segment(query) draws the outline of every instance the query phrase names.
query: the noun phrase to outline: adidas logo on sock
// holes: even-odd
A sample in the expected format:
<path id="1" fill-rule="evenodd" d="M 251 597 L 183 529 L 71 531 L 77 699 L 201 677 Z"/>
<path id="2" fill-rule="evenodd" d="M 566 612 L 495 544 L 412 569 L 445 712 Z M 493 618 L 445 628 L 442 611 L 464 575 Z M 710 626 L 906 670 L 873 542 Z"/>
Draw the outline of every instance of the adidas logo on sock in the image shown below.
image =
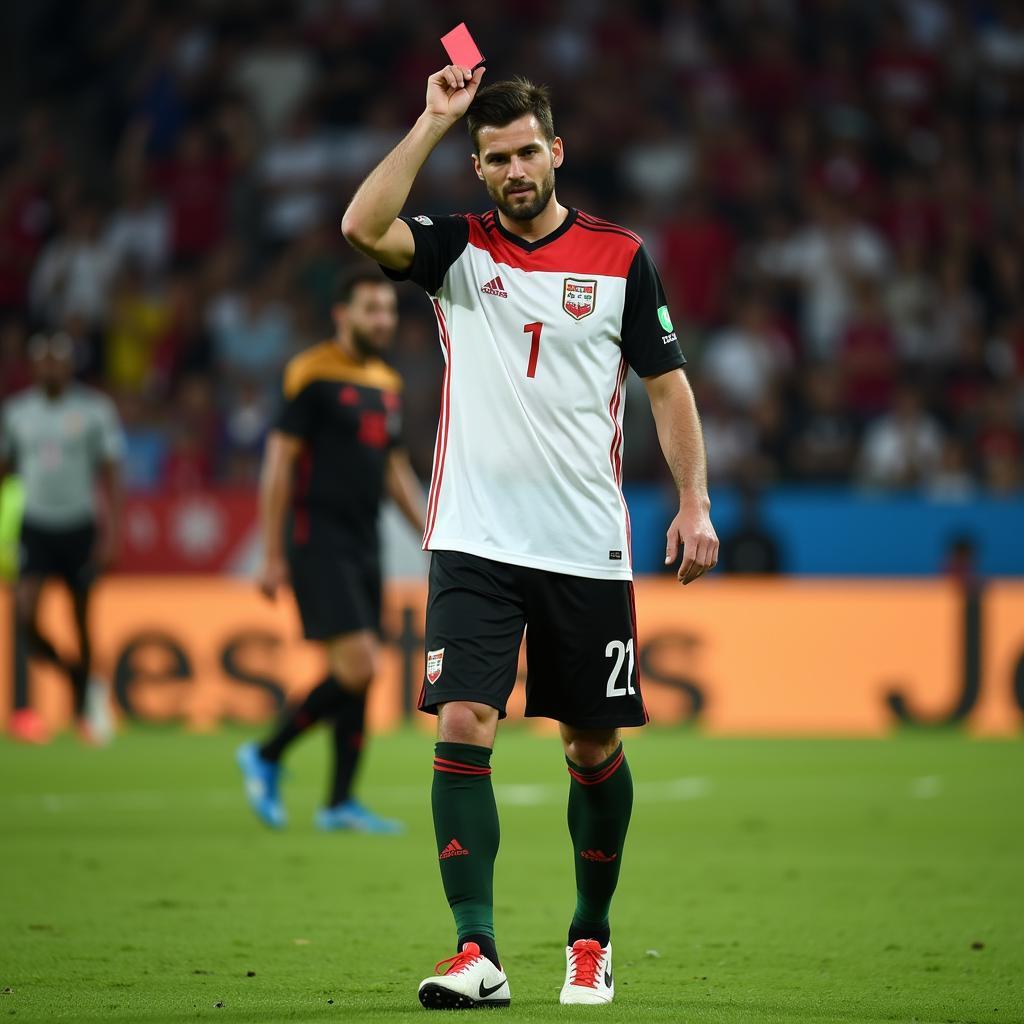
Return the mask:
<path id="1" fill-rule="evenodd" d="M 508 294 L 503 285 L 500 275 L 497 276 L 482 287 L 482 293 L 503 298 L 507 298 Z"/>
<path id="2" fill-rule="evenodd" d="M 617 852 L 609 856 L 602 851 L 598 850 L 587 849 L 580 852 L 581 858 L 600 863 L 610 863 L 617 859 Z"/>
<path id="3" fill-rule="evenodd" d="M 438 859 L 446 859 L 452 857 L 469 855 L 469 851 L 462 846 L 457 839 L 453 838 L 441 852 Z"/>

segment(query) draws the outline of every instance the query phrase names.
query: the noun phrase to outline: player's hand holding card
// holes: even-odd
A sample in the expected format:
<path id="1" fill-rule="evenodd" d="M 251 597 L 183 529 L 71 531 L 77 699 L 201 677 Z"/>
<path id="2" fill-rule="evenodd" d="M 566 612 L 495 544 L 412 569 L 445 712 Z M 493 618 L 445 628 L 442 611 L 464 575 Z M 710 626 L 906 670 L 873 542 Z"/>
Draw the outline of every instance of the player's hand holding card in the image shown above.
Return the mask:
<path id="1" fill-rule="evenodd" d="M 450 119 L 454 121 L 464 115 L 475 95 L 484 74 L 483 57 L 464 22 L 440 39 L 452 63 L 428 79 L 426 105 L 428 112 Z"/>

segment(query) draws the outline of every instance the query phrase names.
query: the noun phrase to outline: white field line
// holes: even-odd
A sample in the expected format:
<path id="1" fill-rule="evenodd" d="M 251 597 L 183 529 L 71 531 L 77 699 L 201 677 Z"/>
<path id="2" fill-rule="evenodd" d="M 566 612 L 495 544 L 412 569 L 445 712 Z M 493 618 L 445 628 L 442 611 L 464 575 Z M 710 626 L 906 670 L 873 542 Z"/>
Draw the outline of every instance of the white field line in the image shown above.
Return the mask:
<path id="1" fill-rule="evenodd" d="M 158 811 L 172 806 L 191 805 L 205 807 L 244 804 L 243 790 L 240 784 L 236 787 L 197 790 L 146 790 L 111 792 L 24 794 L 0 795 L 0 808 L 43 811 L 51 814 L 96 809 L 130 812 Z M 701 777 L 684 777 L 671 780 L 634 783 L 634 799 L 641 803 L 669 803 L 699 799 L 708 795 L 711 789 L 710 779 Z M 566 798 L 568 783 L 553 784 L 499 784 L 494 787 L 498 805 L 510 807 L 525 807 L 564 803 Z M 367 786 L 364 791 L 367 800 L 403 805 L 421 804 L 429 795 L 429 783 L 417 786 Z M 311 787 L 295 787 L 303 792 Z"/>

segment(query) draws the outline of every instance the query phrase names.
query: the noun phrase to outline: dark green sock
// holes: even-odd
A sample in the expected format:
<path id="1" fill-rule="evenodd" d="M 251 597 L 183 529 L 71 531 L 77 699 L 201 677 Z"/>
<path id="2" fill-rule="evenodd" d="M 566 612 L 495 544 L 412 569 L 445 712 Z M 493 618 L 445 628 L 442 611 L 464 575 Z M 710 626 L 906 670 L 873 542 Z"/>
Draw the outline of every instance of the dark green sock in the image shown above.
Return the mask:
<path id="1" fill-rule="evenodd" d="M 499 843 L 499 822 L 490 776 L 490 748 L 473 745 L 438 741 L 435 748 L 432 806 L 436 841 L 443 886 L 457 926 L 459 945 L 469 937 L 479 942 L 479 937 L 494 938 L 493 911 L 493 870 Z"/>
<path id="2" fill-rule="evenodd" d="M 574 851 L 577 897 L 576 907 L 569 933 L 569 945 L 581 938 L 593 938 L 606 945 L 610 937 L 609 910 L 618 879 L 624 843 L 632 810 L 633 792 L 631 776 L 621 744 L 605 762 L 593 767 L 581 767 L 566 759 L 571 778 L 568 802 L 568 823 Z"/>

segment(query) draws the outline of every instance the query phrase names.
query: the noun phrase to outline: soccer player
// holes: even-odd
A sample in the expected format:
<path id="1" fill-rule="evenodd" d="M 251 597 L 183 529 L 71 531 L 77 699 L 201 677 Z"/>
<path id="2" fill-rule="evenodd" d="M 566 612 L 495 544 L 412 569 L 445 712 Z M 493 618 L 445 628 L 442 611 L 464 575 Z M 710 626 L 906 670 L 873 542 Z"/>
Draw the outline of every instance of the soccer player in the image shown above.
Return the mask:
<path id="1" fill-rule="evenodd" d="M 419 708 L 439 716 L 431 800 L 442 882 L 457 925 L 457 952 L 419 986 L 419 999 L 428 1009 L 508 1004 L 510 992 L 493 937 L 492 880 L 499 831 L 489 766 L 496 729 L 515 681 L 518 648 L 527 625 L 527 714 L 558 720 L 569 772 L 568 820 L 576 874 L 576 906 L 568 931 L 562 1003 L 608 1003 L 614 996 L 609 917 L 631 811 L 632 783 L 617 729 L 646 722 L 637 669 L 629 519 L 620 487 L 624 380 L 630 366 L 646 384 L 664 453 L 678 489 L 679 511 L 668 528 L 666 562 L 683 553 L 678 579 L 689 584 L 715 565 L 719 544 L 710 520 L 702 431 L 660 281 L 642 241 L 633 232 L 557 202 L 554 171 L 564 162 L 564 142 L 555 134 L 547 91 L 521 78 L 480 89 L 483 72 L 450 65 L 428 79 L 425 109 L 409 133 L 360 186 L 344 216 L 342 230 L 350 243 L 382 264 L 392 278 L 416 281 L 431 297 L 447 368 L 423 546 L 432 552 L 426 625 L 426 673 Z M 468 109 L 473 168 L 497 208 L 483 215 L 399 217 L 415 177 L 435 145 Z"/>
<path id="2" fill-rule="evenodd" d="M 73 382 L 73 342 L 65 333 L 33 336 L 28 347 L 36 384 L 7 401 L 0 426 L 0 478 L 16 469 L 24 486 L 24 510 L 20 534 L 19 577 L 15 587 L 16 620 L 30 657 L 46 660 L 62 669 L 70 684 L 78 733 L 84 741 L 96 745 L 110 739 L 109 695 L 105 684 L 91 676 L 91 649 L 88 623 L 91 590 L 98 577 L 112 562 L 118 545 L 121 504 L 120 467 L 124 446 L 123 432 L 113 403 L 104 394 Z M 43 583 L 51 577 L 61 579 L 70 591 L 78 646 L 77 658 L 68 661 L 40 631 L 36 616 Z M 17 738 L 41 743 L 47 738 L 45 726 L 32 708 L 22 708 L 12 716 L 10 729 Z M 97 483 L 105 498 L 97 503 Z"/>
<path id="3" fill-rule="evenodd" d="M 285 713 L 274 734 L 261 744 L 247 743 L 237 753 L 251 807 L 268 826 L 279 828 L 287 823 L 279 792 L 279 765 L 289 745 L 319 720 L 329 724 L 335 751 L 328 803 L 316 813 L 316 825 L 323 830 L 347 829 L 378 833 L 400 832 L 400 823 L 380 818 L 350 795 L 363 744 L 367 692 L 377 668 L 381 609 L 381 574 L 377 520 L 385 490 L 416 531 L 423 531 L 425 513 L 421 488 L 399 440 L 402 381 L 383 360 L 397 327 L 395 287 L 376 270 L 360 269 L 342 278 L 333 310 L 336 335 L 296 356 L 284 370 L 284 404 L 266 446 L 261 481 L 261 518 L 263 557 L 258 579 L 262 592 L 272 599 L 280 586 L 290 580 L 307 638 L 324 644 L 328 672 L 303 700 Z"/>

